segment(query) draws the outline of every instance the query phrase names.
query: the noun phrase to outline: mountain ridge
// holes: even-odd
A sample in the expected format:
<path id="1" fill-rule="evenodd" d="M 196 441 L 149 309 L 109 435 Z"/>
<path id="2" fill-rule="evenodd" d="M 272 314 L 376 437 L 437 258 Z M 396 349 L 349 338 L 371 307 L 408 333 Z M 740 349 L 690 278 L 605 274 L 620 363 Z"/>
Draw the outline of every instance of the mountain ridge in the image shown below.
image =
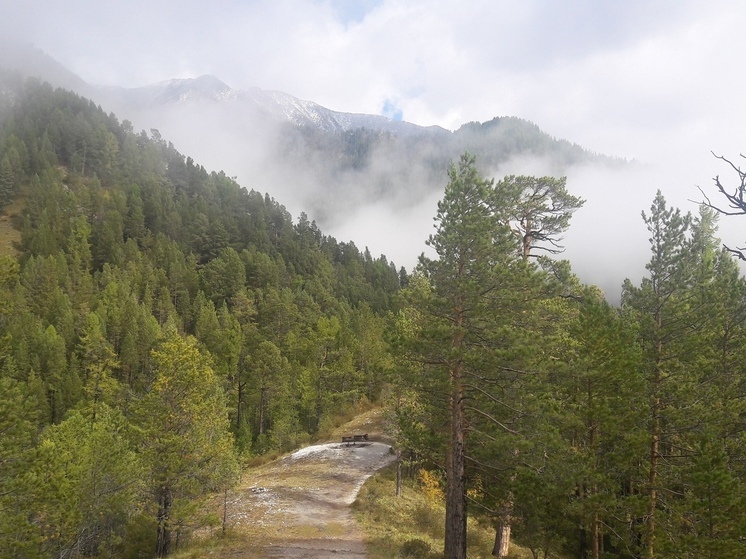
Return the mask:
<path id="1" fill-rule="evenodd" d="M 126 88 L 110 86 L 97 88 L 104 98 L 112 98 L 127 105 L 126 109 L 142 110 L 154 106 L 205 102 L 234 104 L 245 109 L 255 109 L 271 117 L 298 126 L 311 126 L 327 132 L 341 132 L 362 128 L 368 128 L 403 136 L 430 133 L 450 133 L 440 126 L 422 126 L 404 121 L 395 120 L 382 115 L 335 111 L 310 100 L 303 100 L 292 95 L 278 90 L 265 90 L 255 86 L 245 90 L 233 89 L 214 75 L 206 74 L 195 78 L 175 78 L 136 88 Z"/>
<path id="2" fill-rule="evenodd" d="M 385 253 L 411 267 L 421 250 L 419 242 L 431 233 L 433 214 L 447 180 L 447 169 L 466 151 L 475 156 L 482 175 L 497 178 L 508 175 L 565 176 L 586 166 L 625 166 L 628 162 L 592 152 L 570 141 L 553 137 L 532 122 L 513 116 L 499 116 L 485 122 L 469 122 L 452 131 L 439 127 L 424 127 L 378 115 L 346 113 L 332 110 L 282 92 L 255 88 L 235 90 L 213 75 L 168 80 L 137 88 L 93 87 L 66 71 L 43 52 L 34 49 L 26 58 L 35 61 L 27 75 L 73 91 L 90 100 L 137 130 L 155 132 L 210 170 L 221 170 L 247 188 L 270 194 L 296 216 L 304 213 L 332 235 L 355 239 L 363 246 L 369 246 L 374 253 Z M 8 58 L 0 53 L 0 69 Z M 58 68 L 47 77 L 44 68 Z"/>
<path id="3" fill-rule="evenodd" d="M 89 84 L 45 52 L 29 44 L 21 44 L 0 40 L 0 68 L 45 81 L 56 87 L 63 87 L 91 100 L 116 113 L 121 119 L 138 120 L 137 115 L 144 114 L 157 120 L 159 109 L 182 111 L 201 104 L 213 110 L 221 106 L 223 113 L 234 112 L 226 120 L 256 121 L 262 124 L 274 120 L 276 124 L 289 124 L 300 128 L 307 127 L 331 134 L 341 134 L 361 129 L 366 129 L 402 138 L 428 138 L 448 142 L 460 134 L 468 139 L 455 141 L 459 149 L 467 148 L 470 140 L 493 128 L 497 121 L 510 122 L 514 131 L 520 125 L 522 140 L 531 135 L 541 138 L 543 152 L 547 151 L 547 142 L 565 144 L 562 149 L 572 146 L 575 153 L 570 163 L 574 163 L 577 157 L 610 160 L 615 158 L 595 153 L 569 141 L 552 137 L 532 122 L 513 116 L 498 116 L 486 122 L 466 122 L 452 132 L 437 125 L 423 126 L 401 120 L 395 120 L 383 115 L 336 111 L 309 100 L 303 100 L 285 92 L 254 87 L 247 89 L 234 89 L 214 75 L 206 74 L 193 78 L 174 78 L 139 87 L 101 86 Z M 143 122 L 145 128 L 158 127 L 158 121 L 147 125 Z M 513 142 L 520 150 L 526 146 Z"/>

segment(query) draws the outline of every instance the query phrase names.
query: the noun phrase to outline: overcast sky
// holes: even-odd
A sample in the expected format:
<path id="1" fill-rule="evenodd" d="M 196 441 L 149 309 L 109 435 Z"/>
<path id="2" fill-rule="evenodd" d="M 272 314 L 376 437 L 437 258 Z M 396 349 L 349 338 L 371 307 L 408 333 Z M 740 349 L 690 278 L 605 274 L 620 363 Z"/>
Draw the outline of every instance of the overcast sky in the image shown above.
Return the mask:
<path id="1" fill-rule="evenodd" d="M 711 151 L 736 159 L 746 150 L 746 74 L 744 70 L 746 2 L 722 0 L 587 0 L 583 1 L 495 0 L 324 0 L 294 1 L 260 0 L 168 1 L 150 0 L 104 1 L 0 0 L 0 33 L 33 43 L 90 83 L 134 87 L 172 78 L 214 74 L 233 88 L 277 89 L 340 111 L 395 115 L 421 125 L 437 124 L 452 130 L 469 121 L 484 121 L 507 114 L 530 120 L 555 137 L 567 139 L 594 151 L 640 161 L 649 166 L 649 173 L 609 179 L 589 171 L 567 181 L 570 191 L 588 197 L 585 220 L 604 205 L 613 205 L 633 237 L 646 239 L 639 211 L 649 206 L 657 187 L 676 205 L 697 212 L 688 199 L 699 197 L 695 184 L 710 190 L 715 173 L 731 179 L 728 168 L 713 158 Z M 593 195 L 593 181 L 605 181 L 603 196 Z M 618 250 L 622 228 L 610 240 L 609 251 Z M 742 238 L 730 239 L 735 244 L 746 238 L 746 221 L 743 217 Z"/>

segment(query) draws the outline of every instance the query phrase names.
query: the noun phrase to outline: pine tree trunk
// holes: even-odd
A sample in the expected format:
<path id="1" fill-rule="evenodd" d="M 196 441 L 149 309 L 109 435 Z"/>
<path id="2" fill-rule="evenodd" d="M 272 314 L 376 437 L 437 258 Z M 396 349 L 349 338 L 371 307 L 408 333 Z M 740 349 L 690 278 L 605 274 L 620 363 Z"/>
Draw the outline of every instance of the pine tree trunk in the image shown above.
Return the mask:
<path id="1" fill-rule="evenodd" d="M 492 555 L 501 559 L 508 556 L 510 544 L 512 516 L 514 501 L 514 497 L 511 490 L 507 496 L 506 500 L 501 504 L 498 524 L 496 528 L 496 536 L 495 543 L 493 547 Z M 511 483 L 514 483 L 516 479 L 516 473 L 511 474 Z M 518 449 L 513 449 L 513 455 L 517 457 L 519 452 Z"/>
<path id="2" fill-rule="evenodd" d="M 492 555 L 501 559 L 507 557 L 509 550 L 510 542 L 511 526 L 510 515 L 506 516 L 508 517 L 502 516 L 496 528 L 496 532 L 495 541 L 492 552 Z"/>
<path id="3" fill-rule="evenodd" d="M 594 511 L 592 515 L 590 528 L 591 534 L 591 555 L 592 559 L 599 559 L 599 517 L 598 513 Z M 597 448 L 598 432 L 598 427 L 595 422 L 591 420 L 588 425 L 588 429 L 589 439 L 588 446 L 594 456 L 593 463 L 593 468 L 595 472 L 599 469 L 596 458 L 598 452 Z M 594 402 L 593 383 L 589 378 L 587 387 L 588 401 L 588 409 L 594 409 Z M 598 492 L 597 486 L 590 487 L 590 496 L 595 497 Z"/>
<path id="4" fill-rule="evenodd" d="M 225 536 L 227 528 L 227 516 L 228 494 L 228 490 L 226 487 L 224 490 L 223 508 L 222 527 L 222 535 Z"/>
<path id="5" fill-rule="evenodd" d="M 657 506 L 657 483 L 659 459 L 660 429 L 660 420 L 659 413 L 661 401 L 660 397 L 656 397 L 653 409 L 653 419 L 651 433 L 651 442 L 649 464 L 649 474 L 648 478 L 649 490 L 647 511 L 647 527 L 645 537 L 645 551 L 644 555 L 645 559 L 654 559 L 654 550 L 656 523 L 655 514 Z"/>
<path id="6" fill-rule="evenodd" d="M 241 383 L 240 378 L 240 372 L 239 377 L 237 385 L 237 396 L 236 419 L 236 433 L 240 430 L 242 423 L 242 417 L 243 395 L 243 388 L 244 384 Z"/>
<path id="7" fill-rule="evenodd" d="M 461 383 L 461 364 L 457 363 L 451 367 L 451 394 L 449 403 L 450 421 L 450 442 L 446 459 L 446 508 L 445 531 L 445 556 L 450 559 L 465 559 L 467 546 L 466 537 L 466 491 L 465 458 L 463 391 Z M 456 340 L 454 345 L 460 346 L 461 340 Z"/>
<path id="8" fill-rule="evenodd" d="M 157 547 L 156 549 L 157 557 L 165 557 L 169 555 L 171 550 L 171 535 L 170 516 L 172 505 L 172 493 L 170 487 L 167 485 L 161 488 L 159 498 L 159 508 L 157 516 Z"/>
<path id="9" fill-rule="evenodd" d="M 657 354 L 655 370 L 653 381 L 653 391 L 654 399 L 652 408 L 651 429 L 651 438 L 649 464 L 648 487 L 649 487 L 646 525 L 644 559 L 654 559 L 655 553 L 655 541 L 656 519 L 655 515 L 657 507 L 658 495 L 657 488 L 659 469 L 661 426 L 661 419 L 660 415 L 662 407 L 661 391 L 662 375 L 660 360 L 662 353 L 662 342 L 659 338 L 656 342 L 656 350 Z M 662 321 L 660 315 L 655 318 L 659 333 L 662 328 Z"/>
<path id="10" fill-rule="evenodd" d="M 594 512 L 591 524 L 591 534 L 592 542 L 591 540 L 592 550 L 592 559 L 599 559 L 600 556 L 599 551 L 599 523 L 598 514 Z"/>
<path id="11" fill-rule="evenodd" d="M 260 390 L 259 416 L 258 434 L 260 435 L 264 434 L 264 419 L 265 397 L 265 388 L 262 387 Z"/>

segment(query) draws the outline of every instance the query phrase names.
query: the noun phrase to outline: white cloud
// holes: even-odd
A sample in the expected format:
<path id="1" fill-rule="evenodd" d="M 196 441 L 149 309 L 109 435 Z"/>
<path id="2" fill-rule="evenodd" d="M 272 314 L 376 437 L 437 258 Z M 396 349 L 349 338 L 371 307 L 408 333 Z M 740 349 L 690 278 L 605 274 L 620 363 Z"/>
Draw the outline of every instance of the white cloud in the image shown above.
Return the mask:
<path id="1" fill-rule="evenodd" d="M 647 162 L 647 171 L 621 177 L 588 170 L 569 178 L 589 201 L 576 226 L 581 238 L 612 203 L 619 226 L 644 235 L 638 211 L 648 206 L 657 187 L 676 204 L 695 209 L 687 200 L 698 195 L 694 184 L 709 188 L 712 176 L 722 169 L 709 150 L 733 157 L 746 148 L 742 125 L 746 118 L 746 107 L 739 98 L 746 85 L 741 68 L 746 39 L 740 27 L 746 17 L 746 5 L 735 0 L 632 0 L 623 2 L 474 0 L 466 3 L 454 0 L 313 0 L 220 0 L 212 3 L 139 0 L 96 2 L 77 0 L 0 0 L 0 32 L 7 37 L 20 37 L 33 42 L 89 82 L 135 86 L 171 78 L 213 73 L 232 87 L 278 89 L 338 110 L 377 113 L 392 99 L 408 121 L 454 128 L 468 121 L 511 115 L 531 120 L 547 132 L 600 152 Z M 352 237 L 352 229 L 338 229 Z"/>

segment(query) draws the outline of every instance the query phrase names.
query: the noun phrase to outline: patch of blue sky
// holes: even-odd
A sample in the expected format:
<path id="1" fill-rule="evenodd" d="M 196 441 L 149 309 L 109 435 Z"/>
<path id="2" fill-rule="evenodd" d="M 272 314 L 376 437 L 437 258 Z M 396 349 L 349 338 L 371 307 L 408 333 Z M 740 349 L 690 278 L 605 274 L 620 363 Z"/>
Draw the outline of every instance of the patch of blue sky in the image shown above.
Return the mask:
<path id="1" fill-rule="evenodd" d="M 394 102 L 387 98 L 384 102 L 382 109 L 381 114 L 395 121 L 403 121 L 403 112 Z"/>
<path id="2" fill-rule="evenodd" d="M 331 4 L 339 19 L 344 25 L 348 25 L 352 23 L 358 23 L 364 20 L 366 15 L 382 3 L 382 0 L 331 0 Z"/>

